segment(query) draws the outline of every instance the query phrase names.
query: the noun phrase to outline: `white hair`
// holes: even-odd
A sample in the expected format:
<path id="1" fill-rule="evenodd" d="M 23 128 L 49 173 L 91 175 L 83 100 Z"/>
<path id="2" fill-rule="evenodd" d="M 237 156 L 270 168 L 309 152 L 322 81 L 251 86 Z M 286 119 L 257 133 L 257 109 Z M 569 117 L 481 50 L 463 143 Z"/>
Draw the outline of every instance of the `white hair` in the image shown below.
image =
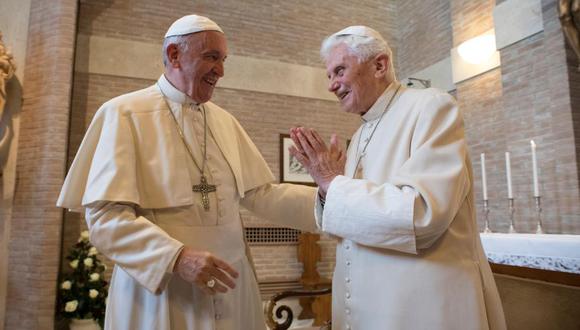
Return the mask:
<path id="1" fill-rule="evenodd" d="M 394 66 L 392 52 L 387 42 L 376 32 L 377 38 L 369 35 L 345 34 L 336 33 L 324 39 L 321 46 L 320 55 L 325 62 L 327 61 L 333 49 L 340 44 L 346 45 L 349 53 L 357 57 L 360 64 L 380 54 L 384 54 L 388 56 L 389 60 L 388 67 L 387 80 L 396 81 L 396 76 Z"/>
<path id="2" fill-rule="evenodd" d="M 165 38 L 163 43 L 162 50 L 162 54 L 163 62 L 164 66 L 167 66 L 169 62 L 169 59 L 167 55 L 167 50 L 168 46 L 172 44 L 176 44 L 181 54 L 182 53 L 187 52 L 189 48 L 189 46 L 188 37 L 192 34 L 187 34 L 189 35 L 182 35 L 172 36 Z"/>

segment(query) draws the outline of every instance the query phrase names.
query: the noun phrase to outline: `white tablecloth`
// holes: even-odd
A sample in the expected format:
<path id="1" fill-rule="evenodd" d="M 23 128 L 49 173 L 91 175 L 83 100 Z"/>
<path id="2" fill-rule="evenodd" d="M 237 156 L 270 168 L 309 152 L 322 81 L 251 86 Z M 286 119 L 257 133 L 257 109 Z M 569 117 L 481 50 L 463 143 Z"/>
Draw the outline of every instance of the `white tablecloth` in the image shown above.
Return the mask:
<path id="1" fill-rule="evenodd" d="M 509 234 L 493 233 L 489 234 L 481 233 L 480 235 L 485 252 L 490 262 L 499 264 L 503 264 L 574 273 L 580 274 L 580 235 L 529 234 Z"/>

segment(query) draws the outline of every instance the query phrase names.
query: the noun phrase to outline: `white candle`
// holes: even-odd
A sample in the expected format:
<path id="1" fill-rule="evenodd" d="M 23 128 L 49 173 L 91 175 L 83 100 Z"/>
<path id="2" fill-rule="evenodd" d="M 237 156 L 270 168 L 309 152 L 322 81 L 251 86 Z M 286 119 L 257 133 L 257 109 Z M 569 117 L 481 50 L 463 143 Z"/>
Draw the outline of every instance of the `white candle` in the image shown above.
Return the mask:
<path id="1" fill-rule="evenodd" d="M 538 178 L 537 162 L 536 153 L 536 145 L 533 140 L 530 141 L 531 145 L 532 157 L 533 176 L 534 196 L 535 197 L 540 197 L 539 191 Z"/>
<path id="2" fill-rule="evenodd" d="M 486 174 L 485 163 L 485 154 L 483 153 L 481 153 L 481 164 L 482 182 L 483 198 L 484 200 L 488 200 L 487 191 Z"/>
<path id="3" fill-rule="evenodd" d="M 508 197 L 510 199 L 514 198 L 513 197 L 512 186 L 511 174 L 511 170 L 510 153 L 505 151 L 506 174 L 507 179 Z"/>

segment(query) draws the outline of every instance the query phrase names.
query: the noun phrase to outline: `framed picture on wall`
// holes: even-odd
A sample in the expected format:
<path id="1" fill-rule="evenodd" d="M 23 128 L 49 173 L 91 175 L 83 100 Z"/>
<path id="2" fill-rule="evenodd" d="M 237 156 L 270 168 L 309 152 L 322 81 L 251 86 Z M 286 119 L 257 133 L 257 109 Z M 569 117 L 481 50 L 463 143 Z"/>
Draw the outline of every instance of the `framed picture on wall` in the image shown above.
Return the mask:
<path id="1" fill-rule="evenodd" d="M 280 183 L 290 183 L 303 184 L 315 186 L 316 185 L 313 179 L 302 165 L 296 158 L 290 155 L 288 148 L 294 144 L 289 135 L 290 134 L 280 134 Z"/>

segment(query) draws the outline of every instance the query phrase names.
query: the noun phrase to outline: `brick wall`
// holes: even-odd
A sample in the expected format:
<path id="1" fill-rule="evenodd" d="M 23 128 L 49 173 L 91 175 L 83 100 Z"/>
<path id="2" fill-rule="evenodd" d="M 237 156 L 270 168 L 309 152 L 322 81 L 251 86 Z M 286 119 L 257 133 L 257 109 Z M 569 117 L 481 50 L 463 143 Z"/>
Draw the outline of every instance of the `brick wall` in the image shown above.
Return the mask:
<path id="1" fill-rule="evenodd" d="M 491 206 L 490 219 L 494 230 L 506 232 L 508 227 L 508 209 L 504 151 L 511 151 L 512 176 L 516 210 L 515 226 L 519 232 L 534 232 L 536 221 L 535 206 L 533 196 L 530 139 L 534 139 L 538 146 L 537 150 L 543 213 L 544 228 L 551 233 L 580 233 L 580 225 L 577 220 L 580 209 L 578 202 L 578 179 L 569 85 L 566 58 L 563 37 L 556 10 L 556 0 L 542 1 L 544 31 L 520 41 L 501 50 L 501 66 L 489 72 L 461 83 L 457 87 L 457 98 L 465 114 L 467 137 L 475 172 L 475 191 L 478 202 L 478 220 L 483 223 L 479 153 L 485 152 L 488 175 L 488 192 Z M 465 7 L 465 1 L 452 1 L 454 45 L 479 34 L 492 27 L 493 1 L 469 1 L 471 6 Z"/>
<path id="2" fill-rule="evenodd" d="M 79 19 L 79 33 L 148 42 L 159 42 L 169 25 L 176 19 L 188 13 L 197 13 L 205 15 L 216 21 L 227 34 L 230 53 L 249 57 L 316 66 L 320 65 L 318 51 L 322 38 L 348 25 L 363 24 L 374 26 L 391 42 L 394 38 L 396 26 L 393 14 L 396 4 L 378 0 L 367 0 L 355 4 L 346 0 L 316 2 L 300 0 L 284 1 L 277 0 L 266 2 L 260 0 L 240 1 L 233 0 L 215 1 L 194 1 L 175 0 L 170 3 L 147 0 L 140 1 L 137 6 L 132 2 L 88 1 L 81 1 Z"/>
<path id="3" fill-rule="evenodd" d="M 538 146 L 537 150 L 543 213 L 544 228 L 551 233 L 580 234 L 580 224 L 577 220 L 579 214 L 577 142 L 580 130 L 577 112 L 580 101 L 578 90 L 579 73 L 573 68 L 577 63 L 569 51 L 567 63 L 563 36 L 557 16 L 555 0 L 543 0 L 542 5 L 544 31 L 520 41 L 501 50 L 501 67 L 459 83 L 454 94 L 465 117 L 466 134 L 474 170 L 474 189 L 477 202 L 478 223 L 483 227 L 480 154 L 485 151 L 490 208 L 490 220 L 493 231 L 506 232 L 509 225 L 505 163 L 504 151 L 511 152 L 512 178 L 516 210 L 515 219 L 516 229 L 521 232 L 531 232 L 535 230 L 536 216 L 533 196 L 530 139 L 534 139 Z M 427 8 L 423 1 L 400 1 L 399 6 L 399 50 L 402 57 L 398 59 L 400 73 L 411 73 L 433 64 L 449 56 L 449 49 L 494 27 L 493 12 L 496 0 L 452 0 L 433 2 Z M 450 43 L 447 32 L 453 37 Z"/>
<path id="4" fill-rule="evenodd" d="M 53 329 L 57 278 L 60 252 L 62 211 L 53 206 L 64 178 L 66 149 L 68 137 L 68 118 L 70 106 L 70 94 L 77 8 L 77 2 L 72 0 L 45 1 L 35 0 L 31 5 L 28 45 L 25 65 L 23 91 L 23 103 L 21 115 L 21 133 L 18 150 L 17 179 L 10 236 L 9 251 L 8 286 L 5 329 Z"/>
<path id="5" fill-rule="evenodd" d="M 398 2 L 397 13 L 397 34 L 398 44 L 394 46 L 400 51 L 395 58 L 399 72 L 398 77 L 406 77 L 414 72 L 421 70 L 449 56 L 449 51 L 453 46 L 453 37 L 450 13 L 450 4 L 449 0 L 439 0 L 429 1 L 429 5 L 425 5 L 425 1 L 410 1 L 402 0 Z"/>

